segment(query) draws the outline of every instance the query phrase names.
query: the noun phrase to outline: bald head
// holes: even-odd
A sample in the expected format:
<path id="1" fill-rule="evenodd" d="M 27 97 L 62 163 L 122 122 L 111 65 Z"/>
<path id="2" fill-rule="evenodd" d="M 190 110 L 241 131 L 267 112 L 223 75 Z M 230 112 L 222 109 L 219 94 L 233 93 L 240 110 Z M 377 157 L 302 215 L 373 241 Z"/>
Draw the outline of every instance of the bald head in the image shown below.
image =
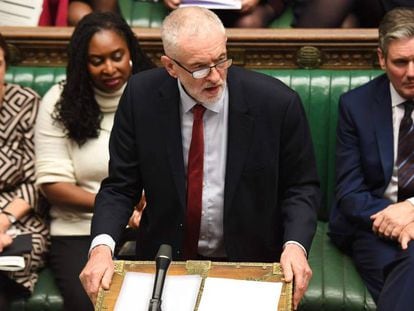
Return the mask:
<path id="1" fill-rule="evenodd" d="M 221 34 L 225 39 L 225 29 L 221 21 L 215 13 L 207 9 L 199 7 L 186 7 L 182 8 L 179 8 L 171 12 L 164 20 L 161 30 L 161 35 L 165 54 L 176 58 L 184 42 L 188 43 L 189 42 L 203 40 L 207 42 L 212 35 L 216 36 Z"/>

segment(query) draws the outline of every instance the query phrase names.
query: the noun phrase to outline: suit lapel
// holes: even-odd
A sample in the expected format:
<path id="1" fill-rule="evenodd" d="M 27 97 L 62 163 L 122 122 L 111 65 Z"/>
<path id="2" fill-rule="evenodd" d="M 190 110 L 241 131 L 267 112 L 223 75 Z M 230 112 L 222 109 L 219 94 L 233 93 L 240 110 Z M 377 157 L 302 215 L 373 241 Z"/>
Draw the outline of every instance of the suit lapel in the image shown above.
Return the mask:
<path id="1" fill-rule="evenodd" d="M 246 100 L 243 96 L 243 92 L 238 77 L 229 70 L 228 86 L 229 90 L 229 103 L 228 126 L 228 139 L 227 150 L 226 173 L 225 181 L 224 204 L 224 212 L 227 214 L 232 203 L 233 197 L 241 175 L 251 142 L 251 138 L 253 130 L 254 120 L 248 113 L 248 106 Z"/>
<path id="2" fill-rule="evenodd" d="M 251 142 L 254 120 L 248 113 L 248 106 L 246 101 L 243 97 L 242 90 L 238 78 L 229 71 L 229 77 L 228 81 L 229 93 L 228 137 L 226 171 L 224 201 L 224 211 L 226 212 L 231 204 L 245 161 Z M 182 141 L 179 105 L 180 103 L 178 87 L 176 79 L 170 79 L 160 87 L 160 97 L 159 104 L 160 118 L 166 138 L 166 148 L 171 170 L 181 205 L 184 209 L 186 205 L 185 174 L 182 145 Z"/>
<path id="3" fill-rule="evenodd" d="M 389 183 L 392 174 L 394 159 L 393 136 L 392 111 L 389 83 L 388 79 L 384 77 L 384 79 L 380 79 L 378 85 L 375 89 L 376 93 L 375 100 L 373 103 L 374 107 L 371 107 L 371 110 L 374 115 L 375 121 L 375 130 L 378 148 L 385 179 L 385 186 Z"/>
<path id="4" fill-rule="evenodd" d="M 176 79 L 170 78 L 160 88 L 160 99 L 159 101 L 160 117 L 164 132 L 166 136 L 165 141 L 167 154 L 170 165 L 173 178 L 182 207 L 185 208 L 186 204 L 185 191 L 185 176 L 182 143 L 181 126 L 180 119 L 181 121 L 179 105 L 180 105 L 179 93 Z"/>

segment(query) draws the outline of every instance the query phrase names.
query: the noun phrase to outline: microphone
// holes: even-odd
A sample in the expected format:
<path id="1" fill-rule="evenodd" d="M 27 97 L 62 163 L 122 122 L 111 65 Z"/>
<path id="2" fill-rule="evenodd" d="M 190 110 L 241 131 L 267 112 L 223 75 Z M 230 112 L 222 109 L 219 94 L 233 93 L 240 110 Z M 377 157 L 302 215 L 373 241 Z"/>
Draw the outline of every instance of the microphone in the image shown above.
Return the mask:
<path id="1" fill-rule="evenodd" d="M 161 298 L 165 279 L 168 268 L 171 262 L 172 250 L 171 246 L 166 244 L 162 244 L 159 249 L 155 259 L 156 265 L 156 271 L 153 291 L 149 306 L 149 311 L 161 311 Z"/>

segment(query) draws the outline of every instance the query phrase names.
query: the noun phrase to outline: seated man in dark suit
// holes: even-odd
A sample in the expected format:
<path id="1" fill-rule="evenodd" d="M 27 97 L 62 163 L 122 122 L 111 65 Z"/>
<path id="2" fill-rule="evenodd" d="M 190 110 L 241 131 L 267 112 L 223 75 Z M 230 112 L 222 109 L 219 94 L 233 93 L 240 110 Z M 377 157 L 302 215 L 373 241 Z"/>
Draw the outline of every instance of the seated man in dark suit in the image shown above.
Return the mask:
<path id="1" fill-rule="evenodd" d="M 164 68 L 149 70 L 133 77 L 126 88 L 117 111 L 111 136 L 109 176 L 102 184 L 95 203 L 95 211 L 92 223 L 92 242 L 89 261 L 81 274 L 81 279 L 89 296 L 94 300 L 100 285 L 107 289 L 113 273 L 113 245 L 120 237 L 144 188 L 147 202 L 138 230 L 136 253 L 137 259 L 153 260 L 161 244 L 171 244 L 173 251 L 173 260 L 206 259 L 232 261 L 275 262 L 280 260 L 286 280 L 290 282 L 294 278 L 294 304 L 296 308 L 307 287 L 312 272 L 306 259 L 316 227 L 316 210 L 319 203 L 319 184 L 309 128 L 299 96 L 285 85 L 272 77 L 235 67 L 227 56 L 225 30 L 219 18 L 209 10 L 197 7 L 176 9 L 165 19 L 162 29 L 162 37 L 165 55 L 160 58 Z"/>
<path id="2" fill-rule="evenodd" d="M 380 24 L 378 56 L 380 65 L 387 73 L 343 95 L 340 100 L 339 117 L 337 136 L 337 170 L 336 205 L 332 213 L 330 223 L 330 234 L 336 244 L 350 253 L 367 286 L 378 306 L 378 310 L 414 310 L 414 245 L 411 241 L 414 237 L 414 135 L 412 117 L 414 93 L 414 9 L 397 8 L 387 13 Z"/>

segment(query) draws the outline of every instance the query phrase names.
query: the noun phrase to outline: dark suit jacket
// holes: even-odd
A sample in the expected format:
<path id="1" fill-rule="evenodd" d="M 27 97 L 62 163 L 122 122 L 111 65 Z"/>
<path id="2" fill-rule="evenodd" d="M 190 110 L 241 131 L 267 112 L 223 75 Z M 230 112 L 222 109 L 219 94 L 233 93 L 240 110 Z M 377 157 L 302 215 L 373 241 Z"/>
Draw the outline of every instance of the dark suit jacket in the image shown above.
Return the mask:
<path id="1" fill-rule="evenodd" d="M 352 234 L 356 228 L 372 231 L 372 222 L 370 216 L 388 206 L 393 202 L 383 197 L 386 188 L 390 181 L 392 174 L 394 154 L 393 149 L 393 135 L 392 112 L 389 80 L 385 74 L 341 96 L 339 106 L 339 116 L 337 134 L 336 169 L 336 203 L 332 210 L 330 225 L 331 236 L 338 245 L 345 247 L 352 238 Z"/>
<path id="2" fill-rule="evenodd" d="M 282 245 L 287 240 L 299 241 L 308 251 L 316 226 L 316 210 L 319 199 L 319 186 L 312 143 L 306 118 L 299 98 L 296 93 L 277 80 L 265 75 L 231 67 L 228 76 L 229 100 L 228 140 L 224 203 L 224 235 L 225 247 L 229 260 L 248 261 L 274 261 L 279 259 Z M 176 79 L 171 78 L 164 69 L 159 68 L 141 73 L 132 77 L 122 97 L 115 119 L 110 142 L 110 156 L 109 177 L 103 182 L 95 204 L 96 209 L 92 224 L 92 237 L 105 232 L 118 240 L 144 187 L 147 200 L 147 206 L 142 217 L 137 238 L 137 256 L 141 259 L 153 259 L 161 243 L 172 244 L 174 259 L 181 259 L 186 203 L 186 182 L 183 157 L 179 107 L 180 98 Z"/>

